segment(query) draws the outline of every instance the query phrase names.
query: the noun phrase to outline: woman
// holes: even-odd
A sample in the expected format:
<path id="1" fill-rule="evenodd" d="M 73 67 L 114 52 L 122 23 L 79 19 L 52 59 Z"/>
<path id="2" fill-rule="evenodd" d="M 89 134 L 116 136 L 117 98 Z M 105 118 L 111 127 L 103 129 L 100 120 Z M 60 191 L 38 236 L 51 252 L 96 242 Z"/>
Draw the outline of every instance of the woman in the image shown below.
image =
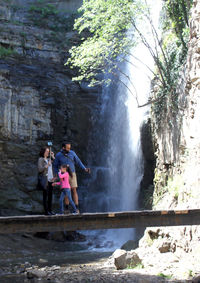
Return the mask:
<path id="1" fill-rule="evenodd" d="M 38 162 L 38 172 L 39 186 L 41 190 L 42 188 L 43 194 L 43 204 L 45 215 L 52 215 L 56 214 L 52 212 L 52 190 L 53 192 L 52 182 L 54 181 L 52 167 L 52 160 L 50 159 L 55 159 L 53 152 L 51 152 L 51 158 L 47 158 L 49 157 L 49 153 L 50 151 L 48 147 L 43 147 L 40 151 Z"/>

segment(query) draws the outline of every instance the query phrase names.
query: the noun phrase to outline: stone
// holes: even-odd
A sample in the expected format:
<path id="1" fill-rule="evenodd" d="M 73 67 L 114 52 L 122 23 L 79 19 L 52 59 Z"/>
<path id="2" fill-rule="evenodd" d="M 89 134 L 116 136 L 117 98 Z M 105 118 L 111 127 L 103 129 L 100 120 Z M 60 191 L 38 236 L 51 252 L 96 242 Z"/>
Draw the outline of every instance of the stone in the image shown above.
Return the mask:
<path id="1" fill-rule="evenodd" d="M 127 252 L 125 250 L 117 249 L 114 253 L 113 255 L 114 259 L 114 263 L 116 267 L 117 271 L 118 269 L 122 269 L 126 268 L 126 258 Z"/>
<path id="2" fill-rule="evenodd" d="M 130 240 L 128 241 L 124 244 L 122 245 L 121 249 L 128 251 L 133 250 L 137 248 L 139 243 L 138 241 Z"/>
<path id="3" fill-rule="evenodd" d="M 166 253 L 170 251 L 171 247 L 171 242 L 163 241 L 165 242 L 163 242 L 159 245 L 158 243 L 159 247 L 158 245 L 158 251 L 159 249 L 160 253 Z"/>
<path id="4" fill-rule="evenodd" d="M 192 281 L 192 283 L 199 283 L 200 281 L 200 275 L 198 276 L 196 276 Z"/>
<path id="5" fill-rule="evenodd" d="M 30 268 L 27 273 L 27 277 L 28 279 L 37 278 L 43 278 L 47 276 L 47 272 L 45 270 L 35 269 L 30 270 Z"/>
<path id="6" fill-rule="evenodd" d="M 130 266 L 131 268 L 135 267 L 140 264 L 142 263 L 142 262 L 137 253 L 133 251 L 128 251 L 126 257 L 126 266 Z"/>

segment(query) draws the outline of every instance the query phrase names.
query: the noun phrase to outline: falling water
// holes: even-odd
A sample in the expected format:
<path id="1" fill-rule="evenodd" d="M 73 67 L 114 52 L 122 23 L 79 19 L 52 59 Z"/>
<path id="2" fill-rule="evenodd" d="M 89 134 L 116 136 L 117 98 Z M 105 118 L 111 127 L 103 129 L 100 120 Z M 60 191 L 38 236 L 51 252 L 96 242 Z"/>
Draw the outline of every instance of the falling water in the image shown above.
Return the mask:
<path id="1" fill-rule="evenodd" d="M 94 131 L 91 144 L 94 154 L 90 156 L 90 164 L 96 164 L 93 169 L 93 177 L 89 185 L 88 209 L 91 211 L 125 211 L 136 210 L 138 207 L 138 196 L 141 182 L 143 175 L 143 158 L 141 144 L 140 128 L 148 113 L 148 107 L 139 108 L 138 103 L 141 105 L 147 101 L 149 94 L 152 75 L 148 68 L 153 69 L 154 63 L 152 58 L 147 48 L 141 44 L 131 50 L 131 54 L 127 59 L 128 63 L 124 63 L 120 68 L 123 68 L 123 72 L 127 76 L 119 75 L 124 84 L 114 82 L 110 88 L 104 87 L 99 103 L 100 107 L 95 114 L 98 118 L 95 125 L 96 130 Z M 122 243 L 127 240 L 133 238 L 134 234 L 133 229 L 128 229 L 124 230 L 114 230 L 114 234 L 112 230 L 106 232 L 107 238 L 114 239 L 118 238 L 119 242 Z M 160 0 L 153 1 L 154 8 L 160 6 Z M 158 13 L 159 9 L 154 10 L 154 20 L 158 18 Z"/>

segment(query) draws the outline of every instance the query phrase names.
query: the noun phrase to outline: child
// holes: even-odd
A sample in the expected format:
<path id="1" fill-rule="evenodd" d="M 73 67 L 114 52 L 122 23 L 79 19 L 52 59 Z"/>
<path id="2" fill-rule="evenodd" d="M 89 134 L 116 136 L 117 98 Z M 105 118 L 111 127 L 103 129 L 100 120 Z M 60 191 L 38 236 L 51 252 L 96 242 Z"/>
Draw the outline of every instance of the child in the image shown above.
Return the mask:
<path id="1" fill-rule="evenodd" d="M 69 200 L 69 201 L 73 208 L 73 213 L 77 214 L 78 212 L 74 203 L 71 196 L 71 188 L 69 182 L 69 174 L 71 177 L 72 173 L 69 167 L 69 165 L 64 165 L 66 164 L 62 165 L 61 164 L 61 168 L 58 174 L 60 179 L 60 182 L 53 183 L 53 186 L 57 185 L 61 185 L 61 188 L 62 190 L 59 202 L 60 204 L 60 213 L 63 214 L 64 214 L 64 207 L 63 203 L 65 196 L 67 196 Z"/>

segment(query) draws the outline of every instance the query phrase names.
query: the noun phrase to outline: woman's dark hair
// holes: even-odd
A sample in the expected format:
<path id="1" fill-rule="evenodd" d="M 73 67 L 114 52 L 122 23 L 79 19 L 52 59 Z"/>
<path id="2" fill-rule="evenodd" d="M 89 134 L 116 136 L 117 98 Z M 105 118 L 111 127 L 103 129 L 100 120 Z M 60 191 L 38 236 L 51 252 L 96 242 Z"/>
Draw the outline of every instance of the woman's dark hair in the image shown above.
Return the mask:
<path id="1" fill-rule="evenodd" d="M 66 170 L 72 178 L 72 175 L 73 177 L 72 172 L 68 164 L 64 164 L 60 166 L 63 168 L 64 168 L 68 169 Z"/>
<path id="2" fill-rule="evenodd" d="M 46 147 L 41 148 L 39 155 L 39 157 L 44 157 L 44 152 L 45 154 L 46 149 L 50 148 L 46 146 Z"/>

